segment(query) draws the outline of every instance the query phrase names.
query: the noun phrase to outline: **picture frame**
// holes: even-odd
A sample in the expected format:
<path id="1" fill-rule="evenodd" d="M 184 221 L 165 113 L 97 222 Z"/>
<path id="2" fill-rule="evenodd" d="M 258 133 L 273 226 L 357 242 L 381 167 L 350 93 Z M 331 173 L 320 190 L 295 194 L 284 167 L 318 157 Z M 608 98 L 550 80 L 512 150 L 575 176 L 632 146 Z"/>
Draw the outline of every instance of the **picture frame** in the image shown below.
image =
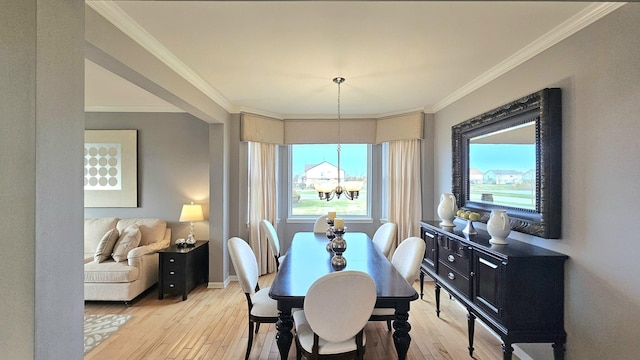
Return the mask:
<path id="1" fill-rule="evenodd" d="M 137 130 L 85 130 L 84 157 L 84 207 L 138 207 L 137 180 Z"/>
<path id="2" fill-rule="evenodd" d="M 561 88 L 546 88 L 453 126 L 452 131 L 452 191 L 456 198 L 458 207 L 463 209 L 481 213 L 483 223 L 488 220 L 490 212 L 494 209 L 507 210 L 512 230 L 547 239 L 557 239 L 561 237 L 562 181 L 562 117 Z M 507 129 L 516 127 L 528 122 L 535 122 L 536 166 L 534 181 L 536 189 L 535 194 L 535 207 L 532 209 L 520 207 L 516 205 L 494 204 L 492 199 L 474 200 L 470 193 L 472 178 L 470 166 L 469 145 L 472 138 L 490 134 L 502 133 Z"/>

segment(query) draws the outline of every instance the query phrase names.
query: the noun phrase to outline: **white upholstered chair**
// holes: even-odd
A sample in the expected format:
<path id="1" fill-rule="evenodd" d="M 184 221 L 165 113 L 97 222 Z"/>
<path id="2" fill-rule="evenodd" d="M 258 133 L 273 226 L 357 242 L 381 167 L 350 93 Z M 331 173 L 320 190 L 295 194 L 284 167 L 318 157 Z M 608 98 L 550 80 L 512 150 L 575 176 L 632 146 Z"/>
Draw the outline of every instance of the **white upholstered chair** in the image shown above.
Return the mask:
<path id="1" fill-rule="evenodd" d="M 251 247 L 242 238 L 234 237 L 228 240 L 229 253 L 239 282 L 246 297 L 248 305 L 249 319 L 249 328 L 247 349 L 245 359 L 249 359 L 253 338 L 254 323 L 256 334 L 261 323 L 277 323 L 278 317 L 277 302 L 269 297 L 269 287 L 260 289 L 258 282 L 259 274 L 257 261 Z"/>
<path id="2" fill-rule="evenodd" d="M 279 239 L 276 231 L 272 224 L 268 220 L 264 219 L 261 222 L 260 226 L 264 235 L 266 236 L 272 253 L 275 259 L 277 271 L 279 269 L 279 265 L 284 259 L 284 255 L 281 254 L 281 250 Z"/>
<path id="3" fill-rule="evenodd" d="M 400 244 L 394 253 L 391 262 L 396 270 L 402 275 L 409 284 L 413 284 L 418 274 L 425 250 L 426 246 L 424 240 L 419 237 L 409 237 Z M 388 330 L 391 331 L 391 322 L 394 318 L 394 309 L 386 308 L 375 308 L 372 313 L 370 319 L 372 321 L 386 321 Z"/>
<path id="4" fill-rule="evenodd" d="M 329 227 L 328 222 L 327 224 L 328 215 L 323 215 L 316 219 L 314 226 L 314 233 L 320 233 L 324 234 Z"/>
<path id="5" fill-rule="evenodd" d="M 379 227 L 376 231 L 372 239 L 375 246 L 382 252 L 385 257 L 388 257 L 392 247 L 397 235 L 397 226 L 395 223 L 387 222 Z"/>
<path id="6" fill-rule="evenodd" d="M 296 332 L 296 338 L 297 360 L 304 356 L 309 359 L 344 358 L 354 359 L 363 359 L 366 339 L 363 330 L 376 302 L 376 290 L 374 281 L 368 274 L 358 271 L 340 271 L 327 274 L 314 282 L 309 289 L 304 300 L 304 310 L 293 313 Z"/>

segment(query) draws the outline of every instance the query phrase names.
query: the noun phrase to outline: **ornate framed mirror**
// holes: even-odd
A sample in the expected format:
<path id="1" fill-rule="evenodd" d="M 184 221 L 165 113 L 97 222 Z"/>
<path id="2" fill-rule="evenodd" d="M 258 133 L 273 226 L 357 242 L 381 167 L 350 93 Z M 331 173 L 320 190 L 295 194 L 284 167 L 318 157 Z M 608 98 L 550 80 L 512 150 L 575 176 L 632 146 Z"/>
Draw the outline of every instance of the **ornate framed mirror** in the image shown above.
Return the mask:
<path id="1" fill-rule="evenodd" d="M 512 230 L 544 238 L 561 238 L 562 126 L 561 90 L 557 88 L 547 88 L 475 117 L 452 127 L 452 189 L 459 207 L 481 213 L 484 223 L 488 220 L 491 210 L 496 209 L 508 210 Z"/>

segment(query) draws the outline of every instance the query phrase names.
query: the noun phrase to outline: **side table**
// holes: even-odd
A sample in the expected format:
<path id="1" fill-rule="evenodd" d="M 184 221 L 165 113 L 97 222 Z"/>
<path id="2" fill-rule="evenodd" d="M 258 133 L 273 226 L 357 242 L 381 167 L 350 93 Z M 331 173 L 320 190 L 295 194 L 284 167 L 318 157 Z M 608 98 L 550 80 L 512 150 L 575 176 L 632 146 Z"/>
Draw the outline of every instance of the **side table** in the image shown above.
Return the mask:
<path id="1" fill-rule="evenodd" d="M 183 301 L 187 299 L 187 295 L 192 289 L 201 284 L 208 282 L 209 260 L 208 241 L 197 241 L 195 245 L 190 247 L 180 247 L 173 245 L 159 251 L 158 299 L 163 299 L 165 293 L 182 294 Z"/>

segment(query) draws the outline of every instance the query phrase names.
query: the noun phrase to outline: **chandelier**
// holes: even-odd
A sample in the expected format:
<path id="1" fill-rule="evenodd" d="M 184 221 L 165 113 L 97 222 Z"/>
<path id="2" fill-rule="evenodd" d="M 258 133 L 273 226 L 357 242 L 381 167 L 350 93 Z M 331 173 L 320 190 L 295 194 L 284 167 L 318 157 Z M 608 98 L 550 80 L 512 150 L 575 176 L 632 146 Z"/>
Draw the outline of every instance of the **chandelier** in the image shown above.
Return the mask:
<path id="1" fill-rule="evenodd" d="M 343 193 L 347 199 L 352 200 L 357 199 L 362 186 L 362 183 L 358 181 L 347 181 L 343 183 L 341 181 L 340 154 L 341 150 L 340 141 L 340 123 L 341 119 L 340 106 L 340 84 L 344 82 L 345 78 L 341 77 L 337 77 L 332 80 L 338 85 L 338 131 L 337 138 L 338 136 L 337 153 L 337 182 L 334 187 L 334 182 L 328 181 L 315 183 L 314 187 L 318 194 L 321 201 L 325 199 L 328 201 L 332 200 L 335 196 L 338 200 Z"/>

